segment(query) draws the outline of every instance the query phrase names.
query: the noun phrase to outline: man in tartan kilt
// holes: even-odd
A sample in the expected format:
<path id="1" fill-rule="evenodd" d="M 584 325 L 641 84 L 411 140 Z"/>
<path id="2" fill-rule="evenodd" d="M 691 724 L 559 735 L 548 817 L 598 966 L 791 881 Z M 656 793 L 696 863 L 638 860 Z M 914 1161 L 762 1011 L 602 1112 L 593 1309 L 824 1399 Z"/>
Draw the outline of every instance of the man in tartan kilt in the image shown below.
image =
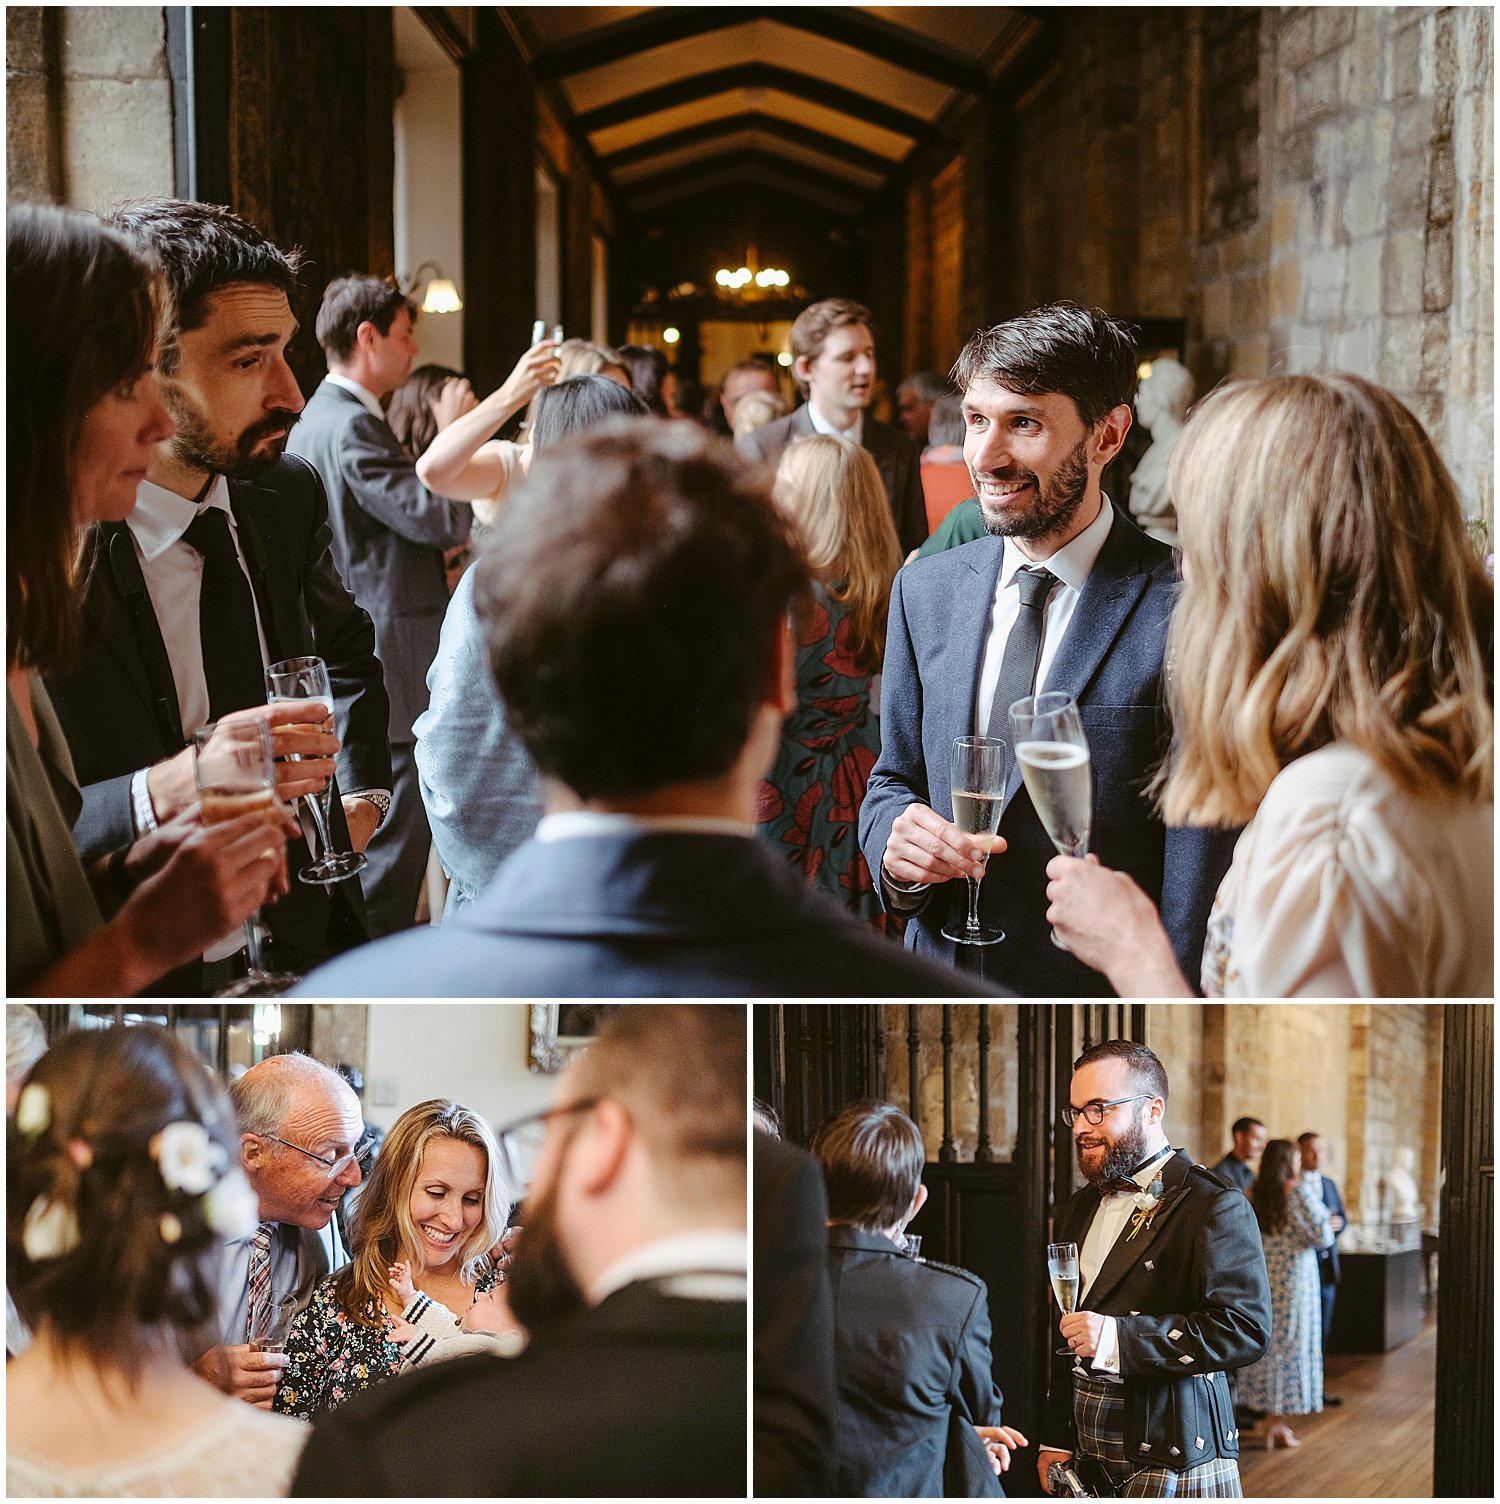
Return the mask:
<path id="1" fill-rule="evenodd" d="M 1064 1120 L 1072 1128 L 1079 1169 L 1088 1182 L 1059 1215 L 1053 1237 L 1079 1245 L 1078 1309 L 1060 1319 L 1060 1334 L 1067 1351 L 1053 1358 L 1038 1464 L 1044 1490 L 1050 1465 L 1068 1459 L 1101 1492 L 1130 1497 L 1239 1497 L 1238 1437 L 1226 1372 L 1258 1361 L 1270 1341 L 1271 1307 L 1262 1241 L 1250 1201 L 1168 1142 L 1162 1125 L 1169 1085 L 1159 1058 L 1144 1045 L 1116 1039 L 1090 1048 L 1076 1061 Z"/>

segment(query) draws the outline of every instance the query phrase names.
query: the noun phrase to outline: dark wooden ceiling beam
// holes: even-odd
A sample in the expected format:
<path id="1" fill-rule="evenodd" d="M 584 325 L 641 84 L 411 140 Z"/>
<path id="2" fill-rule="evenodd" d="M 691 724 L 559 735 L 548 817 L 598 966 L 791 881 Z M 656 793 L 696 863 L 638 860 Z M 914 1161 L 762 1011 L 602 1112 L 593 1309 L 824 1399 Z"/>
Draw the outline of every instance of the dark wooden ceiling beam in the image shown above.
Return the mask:
<path id="1" fill-rule="evenodd" d="M 570 41 L 543 49 L 533 60 L 537 79 L 558 79 L 617 62 L 655 48 L 759 20 L 768 20 L 862 50 L 870 56 L 969 94 L 982 92 L 989 81 L 984 68 L 970 57 L 905 28 L 851 7 L 784 7 L 771 4 L 746 4 L 733 6 L 696 7 L 684 6 L 661 7 L 596 29 Z"/>
<path id="2" fill-rule="evenodd" d="M 573 125 L 585 135 L 724 92 L 755 88 L 779 90 L 921 143 L 933 139 L 936 133 L 931 123 L 862 93 L 773 64 L 751 62 L 689 76 L 575 115 Z"/>
<path id="3" fill-rule="evenodd" d="M 674 166 L 620 187 L 621 195 L 628 200 L 644 200 L 658 196 L 663 189 L 681 187 L 683 194 L 700 191 L 705 184 L 721 182 L 733 174 L 755 174 L 799 185 L 811 191 L 827 193 L 845 201 L 862 202 L 870 196 L 858 186 L 808 165 L 769 155 L 763 151 L 743 150 L 706 158 L 701 162 Z"/>
<path id="4" fill-rule="evenodd" d="M 611 172 L 660 155 L 706 141 L 722 139 L 747 130 L 759 131 L 840 161 L 865 172 L 886 175 L 900 166 L 900 160 L 884 157 L 839 138 L 776 116 L 758 112 L 744 112 L 665 134 L 634 146 L 599 156 L 601 167 Z"/>

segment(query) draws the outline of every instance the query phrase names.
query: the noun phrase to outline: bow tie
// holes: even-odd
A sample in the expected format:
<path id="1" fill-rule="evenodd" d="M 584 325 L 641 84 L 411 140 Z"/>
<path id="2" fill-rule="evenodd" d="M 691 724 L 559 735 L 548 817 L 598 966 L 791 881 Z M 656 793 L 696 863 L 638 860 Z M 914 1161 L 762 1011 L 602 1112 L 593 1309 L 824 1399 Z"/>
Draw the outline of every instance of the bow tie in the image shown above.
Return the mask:
<path id="1" fill-rule="evenodd" d="M 1101 1195 L 1131 1195 L 1138 1194 L 1142 1189 L 1134 1179 L 1121 1177 L 1105 1183 L 1101 1190 Z"/>

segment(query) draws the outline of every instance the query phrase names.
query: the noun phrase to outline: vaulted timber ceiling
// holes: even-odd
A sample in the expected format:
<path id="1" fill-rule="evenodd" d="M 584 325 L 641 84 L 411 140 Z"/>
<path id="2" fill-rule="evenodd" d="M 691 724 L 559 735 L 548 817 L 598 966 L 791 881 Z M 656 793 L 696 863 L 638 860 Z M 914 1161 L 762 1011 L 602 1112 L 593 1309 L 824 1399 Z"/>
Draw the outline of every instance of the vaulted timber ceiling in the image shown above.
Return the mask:
<path id="1" fill-rule="evenodd" d="M 1008 65 L 1040 26 L 1036 11 L 1002 7 L 724 5 L 623 7 L 535 6 L 502 8 L 538 82 L 547 88 L 574 130 L 587 141 L 622 205 L 649 212 L 707 190 L 740 184 L 769 188 L 843 214 L 857 213 L 916 149 L 941 139 L 946 123 Z"/>

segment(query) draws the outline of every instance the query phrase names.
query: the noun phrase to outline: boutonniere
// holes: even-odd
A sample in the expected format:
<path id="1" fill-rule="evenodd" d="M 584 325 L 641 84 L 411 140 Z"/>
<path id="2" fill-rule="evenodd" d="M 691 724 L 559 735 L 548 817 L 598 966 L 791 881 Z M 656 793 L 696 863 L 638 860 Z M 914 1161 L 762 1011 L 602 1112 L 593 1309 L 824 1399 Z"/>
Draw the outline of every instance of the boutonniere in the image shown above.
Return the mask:
<path id="1" fill-rule="evenodd" d="M 1163 1181 L 1158 1177 L 1152 1181 L 1144 1192 L 1137 1192 L 1132 1199 L 1136 1209 L 1132 1217 L 1126 1241 L 1130 1241 L 1144 1228 L 1148 1229 L 1161 1203 L 1163 1196 Z"/>

